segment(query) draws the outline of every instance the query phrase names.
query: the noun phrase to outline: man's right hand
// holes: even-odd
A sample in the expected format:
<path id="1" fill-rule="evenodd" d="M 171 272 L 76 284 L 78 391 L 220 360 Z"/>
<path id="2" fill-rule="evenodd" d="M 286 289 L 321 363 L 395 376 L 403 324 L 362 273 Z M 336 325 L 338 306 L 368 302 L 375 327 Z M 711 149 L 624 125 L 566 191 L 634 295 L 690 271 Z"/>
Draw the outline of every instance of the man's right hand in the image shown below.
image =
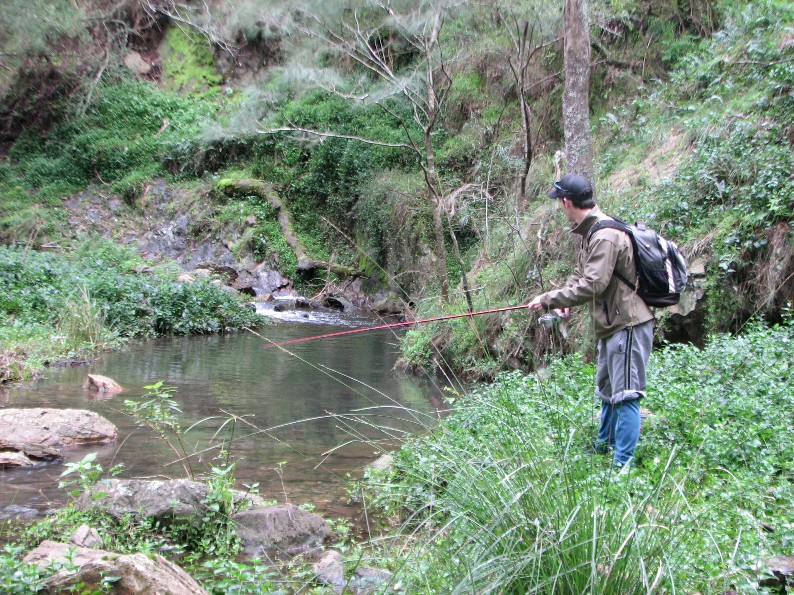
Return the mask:
<path id="1" fill-rule="evenodd" d="M 530 310 L 539 310 L 543 309 L 543 307 L 540 301 L 540 296 L 536 296 L 526 307 Z"/>

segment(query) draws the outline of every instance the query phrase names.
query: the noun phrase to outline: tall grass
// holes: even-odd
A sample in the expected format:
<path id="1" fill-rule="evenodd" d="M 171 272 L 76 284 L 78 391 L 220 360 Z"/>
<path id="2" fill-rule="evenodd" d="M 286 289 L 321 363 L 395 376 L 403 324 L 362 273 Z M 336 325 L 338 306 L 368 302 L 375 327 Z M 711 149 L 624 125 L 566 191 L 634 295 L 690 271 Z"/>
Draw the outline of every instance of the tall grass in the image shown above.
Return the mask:
<path id="1" fill-rule="evenodd" d="M 593 367 L 575 356 L 553 362 L 542 379 L 513 373 L 502 376 L 492 385 L 471 394 L 435 431 L 406 445 L 397 455 L 394 468 L 369 480 L 374 504 L 400 522 L 401 532 L 393 541 L 400 549 L 391 549 L 399 579 L 422 593 L 585 593 L 723 592 L 733 584 L 742 592 L 754 592 L 764 556 L 789 552 L 794 534 L 794 515 L 787 501 L 794 493 L 791 468 L 794 440 L 789 414 L 794 408 L 794 383 L 789 370 L 794 357 L 794 325 L 789 321 L 773 328 L 755 324 L 741 337 L 715 337 L 703 351 L 688 346 L 665 349 L 652 356 L 650 394 L 644 404 L 649 410 L 635 468 L 618 473 L 610 469 L 611 458 L 587 453 L 596 431 L 598 406 L 593 397 Z"/>
<path id="2" fill-rule="evenodd" d="M 86 287 L 81 287 L 78 291 L 67 299 L 63 304 L 59 312 L 56 325 L 58 336 L 65 350 L 71 352 L 78 352 L 84 349 L 99 350 L 108 348 L 118 340 L 118 334 L 107 327 L 105 313 L 100 305 L 92 296 Z"/>

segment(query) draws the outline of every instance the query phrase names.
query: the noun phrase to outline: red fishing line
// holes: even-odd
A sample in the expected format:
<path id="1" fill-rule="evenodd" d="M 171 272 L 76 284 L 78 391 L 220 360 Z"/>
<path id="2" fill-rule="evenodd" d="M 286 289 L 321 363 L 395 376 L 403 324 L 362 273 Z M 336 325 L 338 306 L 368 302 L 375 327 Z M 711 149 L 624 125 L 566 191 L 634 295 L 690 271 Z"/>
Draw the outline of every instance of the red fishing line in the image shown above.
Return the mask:
<path id="1" fill-rule="evenodd" d="M 266 347 L 274 347 L 307 341 L 335 337 L 360 333 L 408 326 L 431 322 L 461 318 L 521 309 L 525 309 L 527 305 L 521 305 L 467 313 L 430 318 L 404 322 L 388 324 L 371 327 L 360 328 L 294 339 L 267 344 Z"/>

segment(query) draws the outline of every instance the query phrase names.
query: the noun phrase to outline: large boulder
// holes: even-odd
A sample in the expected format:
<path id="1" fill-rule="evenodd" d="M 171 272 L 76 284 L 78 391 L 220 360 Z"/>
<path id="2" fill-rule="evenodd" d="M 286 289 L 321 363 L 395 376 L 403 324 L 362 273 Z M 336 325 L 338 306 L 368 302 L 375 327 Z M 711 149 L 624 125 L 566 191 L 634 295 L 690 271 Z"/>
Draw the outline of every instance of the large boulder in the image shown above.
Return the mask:
<path id="1" fill-rule="evenodd" d="M 122 555 L 102 550 L 79 547 L 69 544 L 44 541 L 24 558 L 25 562 L 35 564 L 43 569 L 55 564 L 61 564 L 65 566 L 45 581 L 44 588 L 39 593 L 64 593 L 76 588 L 80 592 L 104 592 L 106 579 L 113 577 L 112 592 L 119 595 L 147 593 L 161 595 L 179 595 L 208 594 L 205 590 L 181 568 L 159 555 L 150 557 L 141 553 Z"/>
<path id="2" fill-rule="evenodd" d="M 176 520 L 186 520 L 194 525 L 200 523 L 208 508 L 206 501 L 210 493 L 210 488 L 206 484 L 185 479 L 155 480 L 121 479 L 110 479 L 98 482 L 89 492 L 83 494 L 76 500 L 75 505 L 79 510 L 85 510 L 95 507 L 101 508 L 117 519 L 128 516 L 134 519 L 151 518 L 164 522 L 172 522 Z M 260 506 L 265 502 L 258 496 L 235 491 L 233 501 L 235 506 Z"/>
<path id="3" fill-rule="evenodd" d="M 62 458 L 60 448 L 69 446 L 110 442 L 117 438 L 117 427 L 98 414 L 90 411 L 69 409 L 46 409 L 42 408 L 12 409 L 0 409 L 0 466 L 28 466 L 38 461 Z M 13 453 L 22 453 L 22 457 Z"/>
<path id="4" fill-rule="evenodd" d="M 333 533 L 325 520 L 318 515 L 303 510 L 291 504 L 286 503 L 273 506 L 242 511 L 233 515 L 232 519 L 236 525 L 235 531 L 242 541 L 244 554 L 251 556 L 292 554 L 320 546 Z"/>
<path id="5" fill-rule="evenodd" d="M 0 409 L 0 441 L 28 444 L 40 447 L 49 448 L 110 442 L 117 438 L 117 427 L 100 415 L 91 411 L 71 409 L 25 408 Z"/>
<path id="6" fill-rule="evenodd" d="M 195 520 L 198 524 L 207 509 L 205 501 L 209 493 L 209 487 L 203 483 L 187 480 L 158 480 L 111 479 L 98 482 L 91 491 L 83 494 L 74 503 L 79 510 L 86 510 L 95 507 L 101 508 L 117 519 L 127 516 L 137 520 L 148 518 L 169 522 L 179 519 Z"/>

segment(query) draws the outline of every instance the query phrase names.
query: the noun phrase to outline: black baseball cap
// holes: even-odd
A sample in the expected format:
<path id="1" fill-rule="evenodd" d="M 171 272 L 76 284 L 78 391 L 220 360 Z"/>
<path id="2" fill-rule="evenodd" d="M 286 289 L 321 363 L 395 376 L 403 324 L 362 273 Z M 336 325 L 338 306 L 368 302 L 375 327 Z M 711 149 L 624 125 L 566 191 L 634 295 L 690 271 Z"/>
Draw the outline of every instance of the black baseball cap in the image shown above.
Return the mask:
<path id="1" fill-rule="evenodd" d="M 580 175 L 574 174 L 567 174 L 554 184 L 548 195 L 553 199 L 558 199 L 566 196 L 575 202 L 580 202 L 592 198 L 592 187 L 588 179 Z"/>

